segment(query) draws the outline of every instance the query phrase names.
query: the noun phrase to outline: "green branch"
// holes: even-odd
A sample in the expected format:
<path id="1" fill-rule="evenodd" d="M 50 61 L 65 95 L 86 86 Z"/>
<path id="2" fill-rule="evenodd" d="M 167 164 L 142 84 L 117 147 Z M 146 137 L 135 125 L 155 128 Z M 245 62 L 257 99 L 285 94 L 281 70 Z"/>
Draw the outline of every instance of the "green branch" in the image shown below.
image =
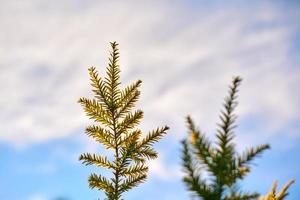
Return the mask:
<path id="1" fill-rule="evenodd" d="M 143 112 L 140 110 L 132 111 L 140 96 L 139 88 L 141 84 L 140 79 L 124 89 L 120 89 L 120 76 L 119 55 L 118 44 L 114 41 L 111 45 L 111 49 L 108 65 L 106 69 L 106 76 L 102 79 L 94 67 L 89 68 L 89 72 L 94 99 L 80 98 L 79 102 L 83 107 L 85 112 L 90 119 L 93 119 L 96 124 L 91 125 L 86 128 L 86 134 L 95 140 L 113 153 L 113 157 L 110 161 L 107 156 L 88 153 L 83 154 L 78 158 L 84 165 L 94 165 L 110 171 L 113 176 L 109 179 L 103 176 L 92 173 L 89 179 L 89 184 L 91 188 L 96 188 L 104 192 L 108 200 L 121 200 L 123 193 L 137 186 L 145 181 L 147 176 L 148 168 L 145 162 L 148 159 L 153 159 L 157 157 L 157 152 L 151 147 L 154 143 L 159 141 L 167 131 L 168 127 L 158 128 L 146 135 L 144 139 L 141 139 L 142 131 L 137 128 L 143 117 Z"/>

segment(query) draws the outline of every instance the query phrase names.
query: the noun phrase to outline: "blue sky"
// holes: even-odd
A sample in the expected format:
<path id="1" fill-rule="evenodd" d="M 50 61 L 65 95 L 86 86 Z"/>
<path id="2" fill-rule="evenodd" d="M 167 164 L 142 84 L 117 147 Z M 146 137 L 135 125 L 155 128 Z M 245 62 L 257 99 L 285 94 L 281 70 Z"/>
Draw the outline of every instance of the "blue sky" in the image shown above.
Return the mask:
<path id="1" fill-rule="evenodd" d="M 171 128 L 169 133 L 156 147 L 160 153 L 159 159 L 149 162 L 150 168 L 148 182 L 126 194 L 126 199 L 188 200 L 190 196 L 181 182 L 180 151 L 179 141 L 186 136 L 185 116 L 190 113 L 200 129 L 205 132 L 213 139 L 222 103 L 232 76 L 239 75 L 244 79 L 239 96 L 238 125 L 235 142 L 239 151 L 251 146 L 269 142 L 272 148 L 256 160 L 251 173 L 239 186 L 244 189 L 266 193 L 275 179 L 279 180 L 280 186 L 295 177 L 296 182 L 290 190 L 290 195 L 287 199 L 295 200 L 300 198 L 300 95 L 299 91 L 300 81 L 300 4 L 296 1 L 226 1 L 159 1 L 88 1 L 71 0 L 53 1 L 34 0 L 22 1 L 8 1 L 0 0 L 0 89 L 1 93 L 0 104 L 0 200 L 53 200 L 58 197 L 66 197 L 73 200 L 104 198 L 102 193 L 88 188 L 87 178 L 90 173 L 100 169 L 82 166 L 77 159 L 81 152 L 91 152 L 108 153 L 84 134 L 84 127 L 90 123 L 77 101 L 82 96 L 91 97 L 87 67 L 95 65 L 103 76 L 106 65 L 110 41 L 116 41 L 120 43 L 122 79 L 123 86 L 137 79 L 143 79 L 141 99 L 137 107 L 144 109 L 145 117 L 140 129 L 147 131 L 161 125 L 168 124 Z"/>

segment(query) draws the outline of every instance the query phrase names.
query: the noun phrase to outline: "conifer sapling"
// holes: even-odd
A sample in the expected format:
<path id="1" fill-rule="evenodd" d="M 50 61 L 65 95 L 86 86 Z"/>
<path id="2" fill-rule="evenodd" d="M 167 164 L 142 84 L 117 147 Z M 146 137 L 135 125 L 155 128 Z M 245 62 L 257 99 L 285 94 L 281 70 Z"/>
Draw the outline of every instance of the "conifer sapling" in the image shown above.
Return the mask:
<path id="1" fill-rule="evenodd" d="M 82 98 L 79 99 L 79 103 L 83 106 L 84 110 L 90 119 L 94 120 L 95 124 L 86 127 L 86 134 L 100 143 L 107 149 L 113 151 L 113 160 L 107 156 L 88 153 L 82 153 L 78 159 L 86 165 L 93 165 L 110 170 L 112 173 L 112 178 L 107 178 L 100 174 L 92 173 L 88 179 L 90 187 L 99 189 L 105 193 L 108 200 L 119 200 L 125 192 L 145 181 L 147 175 L 148 167 L 146 163 L 146 159 L 153 159 L 157 157 L 157 153 L 153 148 L 153 144 L 161 139 L 168 129 L 167 126 L 153 130 L 144 137 L 142 137 L 142 131 L 137 126 L 143 118 L 143 112 L 139 110 L 132 111 L 140 96 L 139 88 L 141 84 L 140 80 L 137 81 L 123 89 L 120 88 L 120 76 L 119 57 L 118 44 L 114 42 L 110 44 L 112 49 L 110 53 L 109 63 L 106 69 L 106 78 L 101 78 L 94 67 L 89 68 L 89 72 L 94 99 Z"/>
<path id="2" fill-rule="evenodd" d="M 241 82 L 241 77 L 234 77 L 232 83 L 232 84 L 229 88 L 229 95 L 225 98 L 224 107 L 221 111 L 220 120 L 216 134 L 217 142 L 214 146 L 204 133 L 197 129 L 191 117 L 187 116 L 187 121 L 189 133 L 189 139 L 184 139 L 182 142 L 182 163 L 185 174 L 183 181 L 191 192 L 196 196 L 204 200 L 241 200 L 254 199 L 258 197 L 258 193 L 252 193 L 239 191 L 237 187 L 237 182 L 245 177 L 250 171 L 250 167 L 249 165 L 253 159 L 270 147 L 267 143 L 247 150 L 241 154 L 237 153 L 233 142 L 236 116 L 233 112 L 237 105 L 237 97 L 238 87 Z M 208 174 L 209 178 L 203 178 L 204 171 Z"/>

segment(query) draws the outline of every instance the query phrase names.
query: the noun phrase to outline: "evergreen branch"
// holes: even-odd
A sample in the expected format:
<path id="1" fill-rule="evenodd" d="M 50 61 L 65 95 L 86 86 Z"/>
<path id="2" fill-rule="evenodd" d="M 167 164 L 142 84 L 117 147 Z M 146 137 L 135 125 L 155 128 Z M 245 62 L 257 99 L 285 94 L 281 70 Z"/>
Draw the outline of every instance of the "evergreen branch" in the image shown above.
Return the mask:
<path id="1" fill-rule="evenodd" d="M 183 181 L 186 185 L 188 188 L 188 190 L 197 194 L 205 200 L 215 199 L 215 197 L 213 193 L 212 188 L 205 183 L 196 172 L 195 165 L 194 167 L 192 155 L 189 149 L 188 142 L 184 139 L 182 142 L 183 147 L 182 154 L 182 158 L 184 170 L 187 174 L 188 175 L 184 176 Z"/>
<path id="2" fill-rule="evenodd" d="M 260 145 L 254 148 L 251 148 L 247 150 L 242 155 L 238 157 L 238 166 L 241 167 L 250 162 L 257 156 L 261 155 L 265 150 L 270 149 L 270 145 L 266 144 L 262 144 L 264 145 Z"/>
<path id="3" fill-rule="evenodd" d="M 215 177 L 215 181 L 214 185 L 216 186 L 216 190 L 218 195 L 222 195 L 224 186 L 231 186 L 235 181 L 237 177 L 236 173 L 235 156 L 235 151 L 234 146 L 232 142 L 234 135 L 233 130 L 235 127 L 234 123 L 236 119 L 236 117 L 233 112 L 237 105 L 237 97 L 238 87 L 241 82 L 241 77 L 234 77 L 232 83 L 232 84 L 229 88 L 229 93 L 227 97 L 225 97 L 224 108 L 221 112 L 220 119 L 222 123 L 218 124 L 219 127 L 216 134 L 218 147 L 216 149 L 216 155 L 214 159 L 215 166 L 218 168 L 212 169 Z"/>
<path id="4" fill-rule="evenodd" d="M 236 192 L 232 193 L 232 194 L 225 197 L 224 200 L 254 200 L 258 197 L 258 193 L 241 193 Z"/>
<path id="5" fill-rule="evenodd" d="M 130 143 L 129 145 L 121 148 L 120 150 L 121 156 L 122 154 L 122 158 L 119 167 L 120 165 L 121 172 L 120 170 L 120 174 L 123 173 L 130 164 L 131 162 L 132 159 L 133 161 L 134 154 L 136 150 L 136 144 L 134 143 Z"/>
<path id="6" fill-rule="evenodd" d="M 192 145 L 196 155 L 204 164 L 208 166 L 208 169 L 214 169 L 214 166 L 212 161 L 215 156 L 213 150 L 212 146 L 211 148 L 211 143 L 207 137 L 198 130 L 197 130 L 193 121 L 191 117 L 189 115 L 187 118 L 187 122 L 189 130 L 190 138 L 190 142 Z"/>
<path id="7" fill-rule="evenodd" d="M 255 148 L 251 148 L 245 153 L 240 156 L 238 154 L 235 150 L 233 142 L 236 116 L 234 111 L 238 103 L 236 99 L 237 99 L 238 86 L 240 86 L 241 78 L 235 76 L 229 89 L 229 95 L 225 98 L 224 107 L 221 111 L 220 120 L 218 127 L 216 136 L 217 140 L 217 146 L 213 147 L 209 139 L 197 129 L 192 119 L 188 115 L 187 120 L 187 124 L 189 136 L 189 143 L 186 139 L 182 143 L 183 147 L 182 154 L 183 168 L 186 174 L 183 180 L 186 185 L 188 186 L 189 190 L 195 192 L 201 199 L 206 200 L 216 199 L 221 200 L 233 200 L 254 199 L 258 195 L 255 193 L 239 193 L 233 190 L 236 185 L 238 180 L 243 178 L 250 170 L 249 163 L 257 156 L 261 154 L 265 150 L 269 148 L 269 145 L 261 145 Z M 199 170 L 204 170 L 211 173 L 208 173 L 210 184 L 206 184 L 206 181 L 201 179 L 201 175 Z"/>
<path id="8" fill-rule="evenodd" d="M 287 191 L 290 186 L 296 181 L 292 180 L 288 182 L 281 190 L 277 195 L 276 198 L 279 200 L 281 200 L 285 198 L 289 193 Z"/>
<path id="9" fill-rule="evenodd" d="M 216 149 L 216 156 L 214 160 L 215 166 L 218 166 L 214 170 L 214 174 L 215 178 L 214 183 L 218 196 L 221 196 L 224 191 L 224 187 L 228 186 L 229 187 L 233 186 L 237 179 L 241 175 L 236 167 L 235 158 L 235 150 L 232 141 L 234 137 L 233 129 L 236 127 L 234 125 L 236 118 L 234 111 L 238 103 L 236 99 L 237 99 L 238 86 L 239 86 L 242 80 L 240 77 L 234 77 L 232 83 L 232 84 L 229 88 L 229 93 L 227 97 L 225 97 L 224 108 L 221 112 L 220 119 L 222 123 L 218 124 L 219 127 L 216 134 L 218 146 Z"/>
<path id="10" fill-rule="evenodd" d="M 186 140 L 182 140 L 182 142 L 181 142 L 183 146 L 182 155 L 181 157 L 183 165 L 183 170 L 189 175 L 185 177 L 188 178 L 186 179 L 197 177 L 195 171 L 193 164 L 192 154 L 191 153 L 189 148 L 188 143 Z M 198 184 L 198 182 L 197 180 L 195 184 Z M 189 182 L 186 184 L 190 184 L 190 182 Z"/>
<path id="11" fill-rule="evenodd" d="M 126 168 L 121 172 L 121 175 L 125 176 L 129 176 L 142 174 L 146 174 L 148 171 L 148 167 L 142 164 L 136 164 L 138 165 L 133 165 Z"/>
<path id="12" fill-rule="evenodd" d="M 95 89 L 91 90 L 94 92 L 95 96 L 101 103 L 105 108 L 109 108 L 109 103 L 107 97 L 107 93 L 104 82 L 102 81 L 97 72 L 95 68 L 96 67 L 91 67 L 88 69 L 89 73 L 91 82 L 91 86 Z"/>
<path id="13" fill-rule="evenodd" d="M 108 131 L 98 126 L 92 125 L 93 126 L 88 126 L 86 129 L 86 134 L 91 137 L 95 139 L 98 142 L 103 144 L 107 149 L 114 148 L 115 146 L 115 142 L 113 137 L 111 133 Z"/>
<path id="14" fill-rule="evenodd" d="M 168 131 L 169 127 L 165 126 L 161 128 L 156 128 L 158 129 L 154 130 L 147 134 L 148 135 L 144 138 L 142 140 L 139 144 L 138 146 L 141 147 L 145 147 L 150 146 L 159 140 L 163 137 L 164 134 L 165 136 L 167 129 Z"/>
<path id="15" fill-rule="evenodd" d="M 131 159 L 135 162 L 144 164 L 146 161 L 147 158 L 148 160 L 157 158 L 157 152 L 152 148 L 148 146 L 144 147 L 137 147 L 136 143 L 131 143 L 131 144 L 126 146 L 121 149 L 121 154 L 122 154 L 124 159 L 126 159 L 130 158 Z M 123 167 L 126 167 L 124 164 Z M 122 162 L 124 163 L 125 160 Z"/>
<path id="16" fill-rule="evenodd" d="M 277 184 L 279 182 L 275 181 L 270 192 L 265 196 L 260 197 L 259 200 L 283 200 L 288 194 L 287 190 L 288 190 L 291 185 L 296 181 L 292 180 L 288 182 L 281 190 L 278 194 L 276 194 Z"/>
<path id="17" fill-rule="evenodd" d="M 112 50 L 110 53 L 109 63 L 107 68 L 106 69 L 107 77 L 105 77 L 105 81 L 104 82 L 107 89 L 107 96 L 109 97 L 110 105 L 110 110 L 112 111 L 116 109 L 117 107 L 116 102 L 119 100 L 120 96 L 120 91 L 118 87 L 120 84 L 120 68 L 118 64 L 119 58 L 119 54 L 118 45 L 116 42 L 112 42 L 111 45 Z"/>
<path id="18" fill-rule="evenodd" d="M 115 165 L 108 160 L 106 156 L 104 157 L 99 156 L 95 154 L 85 153 L 84 153 L 80 155 L 79 160 L 82 161 L 83 164 L 88 165 L 95 165 L 99 167 L 104 167 L 110 169 L 114 169 L 115 167 Z"/>
<path id="19" fill-rule="evenodd" d="M 194 148 L 195 154 L 202 163 L 206 165 L 207 169 L 213 173 L 217 172 L 216 171 L 216 167 L 214 161 L 216 160 L 215 158 L 215 154 L 212 148 L 211 147 L 210 143 L 206 137 L 204 135 L 200 134 L 199 135 L 198 140 L 193 144 L 192 142 L 192 144 Z"/>
<path id="20" fill-rule="evenodd" d="M 102 106 L 102 105 L 95 100 L 96 99 L 91 100 L 86 98 L 80 98 L 78 102 L 83 106 L 86 113 L 89 117 L 97 122 L 99 122 L 109 126 L 111 125 L 111 121 L 109 118 L 110 116 Z"/>
<path id="21" fill-rule="evenodd" d="M 137 149 L 139 150 L 135 153 L 136 157 L 141 157 L 139 158 L 143 157 L 147 158 L 149 161 L 149 159 L 153 159 L 157 158 L 157 152 L 152 148 L 148 146 L 144 146 L 146 147 L 143 147 L 139 149 Z M 142 160 L 139 161 L 143 162 L 143 158 Z"/>
<path id="22" fill-rule="evenodd" d="M 131 156 L 131 159 L 136 163 L 140 163 L 145 164 L 146 163 L 146 159 L 145 158 L 143 158 L 147 156 L 141 157 L 144 155 L 140 154 L 135 154 Z M 151 157 L 151 159 L 153 159 L 157 157 L 158 156 L 154 157 Z"/>
<path id="23" fill-rule="evenodd" d="M 144 182 L 145 181 L 147 177 L 146 174 L 139 174 L 137 175 L 129 176 L 129 177 L 125 179 L 125 181 L 121 184 L 120 188 L 120 192 L 122 193 L 131 189 L 134 187 L 135 187 L 139 184 Z"/>
<path id="24" fill-rule="evenodd" d="M 120 122 L 117 127 L 118 136 L 126 130 L 132 129 L 133 128 L 140 123 L 140 121 L 143 117 L 143 112 L 140 110 L 138 110 L 133 113 L 135 114 L 129 113 L 127 114 L 123 121 Z"/>
<path id="25" fill-rule="evenodd" d="M 198 132 L 198 131 L 195 125 L 193 120 L 192 120 L 191 116 L 187 116 L 186 119 L 186 120 L 188 127 L 190 133 L 193 133 Z"/>
<path id="26" fill-rule="evenodd" d="M 123 146 L 123 147 L 127 146 L 132 143 L 138 141 L 142 133 L 141 130 L 137 129 L 137 130 L 132 131 L 129 133 L 128 133 L 120 139 L 119 144 Z"/>
<path id="27" fill-rule="evenodd" d="M 240 77 L 234 77 L 232 82 L 232 86 L 229 87 L 229 94 L 225 99 L 225 103 L 223 104 L 224 108 L 224 111 L 221 111 L 221 113 L 220 117 L 221 123 L 217 125 L 219 126 L 217 137 L 219 146 L 218 152 L 219 152 L 221 157 L 223 157 L 228 158 L 233 156 L 234 152 L 234 147 L 231 143 L 231 142 L 234 137 L 232 130 L 235 128 L 234 123 L 236 119 L 236 117 L 233 113 L 237 105 L 238 104 L 236 100 L 237 96 L 238 88 L 242 80 Z"/>
<path id="28" fill-rule="evenodd" d="M 110 53 L 109 62 L 106 71 L 106 76 L 103 81 L 94 67 L 89 68 L 89 73 L 94 94 L 95 99 L 91 100 L 84 98 L 80 98 L 79 103 L 83 106 L 86 113 L 93 120 L 101 124 L 97 126 L 93 125 L 86 128 L 87 135 L 93 138 L 107 148 L 112 150 L 114 154 L 113 159 L 109 160 L 106 156 L 102 156 L 94 154 L 84 153 L 78 158 L 86 165 L 93 165 L 110 169 L 113 175 L 109 180 L 101 176 L 93 174 L 89 177 L 89 184 L 91 188 L 96 188 L 105 192 L 108 200 L 120 200 L 124 192 L 134 187 L 143 182 L 146 178 L 148 167 L 145 163 L 146 159 L 152 159 L 158 156 L 156 151 L 151 147 L 153 143 L 158 141 L 164 133 L 156 132 L 151 133 L 147 138 L 143 140 L 144 145 L 140 145 L 141 130 L 137 129 L 132 131 L 140 122 L 143 117 L 143 112 L 139 110 L 131 112 L 140 95 L 139 88 L 141 84 L 140 80 L 125 88 L 122 92 L 120 88 L 120 73 L 118 44 L 114 41 L 111 45 L 112 49 Z M 165 133 L 166 127 L 163 131 Z"/>
<path id="29" fill-rule="evenodd" d="M 133 108 L 135 104 L 138 100 L 140 96 L 140 91 L 138 91 L 138 89 L 140 86 L 142 82 L 140 79 L 133 84 L 125 88 L 121 93 L 120 99 L 118 103 L 118 107 L 120 107 L 116 116 L 118 117 L 122 117 L 123 116 Z"/>
<path id="30" fill-rule="evenodd" d="M 92 173 L 89 178 L 89 185 L 91 189 L 96 188 L 100 190 L 104 190 L 107 193 L 112 193 L 113 191 L 113 186 L 111 182 L 104 177 L 100 176 L 102 175 L 97 175 L 94 173 Z"/>

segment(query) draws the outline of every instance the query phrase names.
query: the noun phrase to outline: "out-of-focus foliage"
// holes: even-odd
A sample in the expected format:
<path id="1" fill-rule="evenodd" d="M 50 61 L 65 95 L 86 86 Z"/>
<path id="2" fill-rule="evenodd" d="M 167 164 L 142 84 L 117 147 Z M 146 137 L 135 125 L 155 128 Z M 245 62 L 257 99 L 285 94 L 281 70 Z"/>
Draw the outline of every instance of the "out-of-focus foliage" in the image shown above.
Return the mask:
<path id="1" fill-rule="evenodd" d="M 136 103 L 140 96 L 139 88 L 141 84 L 140 79 L 122 90 L 120 87 L 120 73 L 118 44 L 114 41 L 111 45 L 112 50 L 110 53 L 109 63 L 106 69 L 106 78 L 101 78 L 94 67 L 89 68 L 89 72 L 94 99 L 80 98 L 79 102 L 83 107 L 86 114 L 96 123 L 86 128 L 86 134 L 100 143 L 107 149 L 113 151 L 113 160 L 107 156 L 88 153 L 83 153 L 79 158 L 85 165 L 93 165 L 110 170 L 112 173 L 112 178 L 107 178 L 100 174 L 92 173 L 89 178 L 89 186 L 104 191 L 108 200 L 117 200 L 121 199 L 123 193 L 144 182 L 147 176 L 148 167 L 145 163 L 147 159 L 153 159 L 157 157 L 157 152 L 152 148 L 153 144 L 161 139 L 168 129 L 167 126 L 155 129 L 142 138 L 142 131 L 136 127 L 143 118 L 143 112 L 139 110 L 132 111 Z"/>
<path id="2" fill-rule="evenodd" d="M 276 180 L 274 183 L 270 192 L 265 196 L 260 197 L 258 200 L 281 200 L 285 199 L 285 198 L 288 194 L 287 189 L 288 191 L 288 189 L 294 182 L 294 180 L 289 181 L 284 187 L 283 185 L 283 188 L 278 192 L 276 192 L 277 188 L 277 186 L 278 182 Z"/>
<path id="3" fill-rule="evenodd" d="M 259 195 L 256 193 L 239 191 L 237 185 L 236 186 L 238 180 L 242 180 L 250 171 L 250 164 L 252 160 L 270 147 L 267 143 L 256 147 L 250 148 L 241 154 L 237 153 L 233 142 L 236 116 L 234 110 L 238 104 L 237 99 L 238 86 L 241 84 L 241 77 L 234 77 L 232 83 L 232 84 L 229 88 L 229 94 L 225 99 L 223 111 L 222 109 L 216 135 L 217 141 L 215 146 L 204 133 L 197 129 L 192 119 L 188 115 L 187 120 L 189 135 L 189 139 L 184 139 L 182 142 L 182 163 L 185 174 L 183 180 L 189 190 L 197 197 L 204 200 L 239 200 L 256 199 Z M 210 178 L 203 178 L 205 172 Z"/>

